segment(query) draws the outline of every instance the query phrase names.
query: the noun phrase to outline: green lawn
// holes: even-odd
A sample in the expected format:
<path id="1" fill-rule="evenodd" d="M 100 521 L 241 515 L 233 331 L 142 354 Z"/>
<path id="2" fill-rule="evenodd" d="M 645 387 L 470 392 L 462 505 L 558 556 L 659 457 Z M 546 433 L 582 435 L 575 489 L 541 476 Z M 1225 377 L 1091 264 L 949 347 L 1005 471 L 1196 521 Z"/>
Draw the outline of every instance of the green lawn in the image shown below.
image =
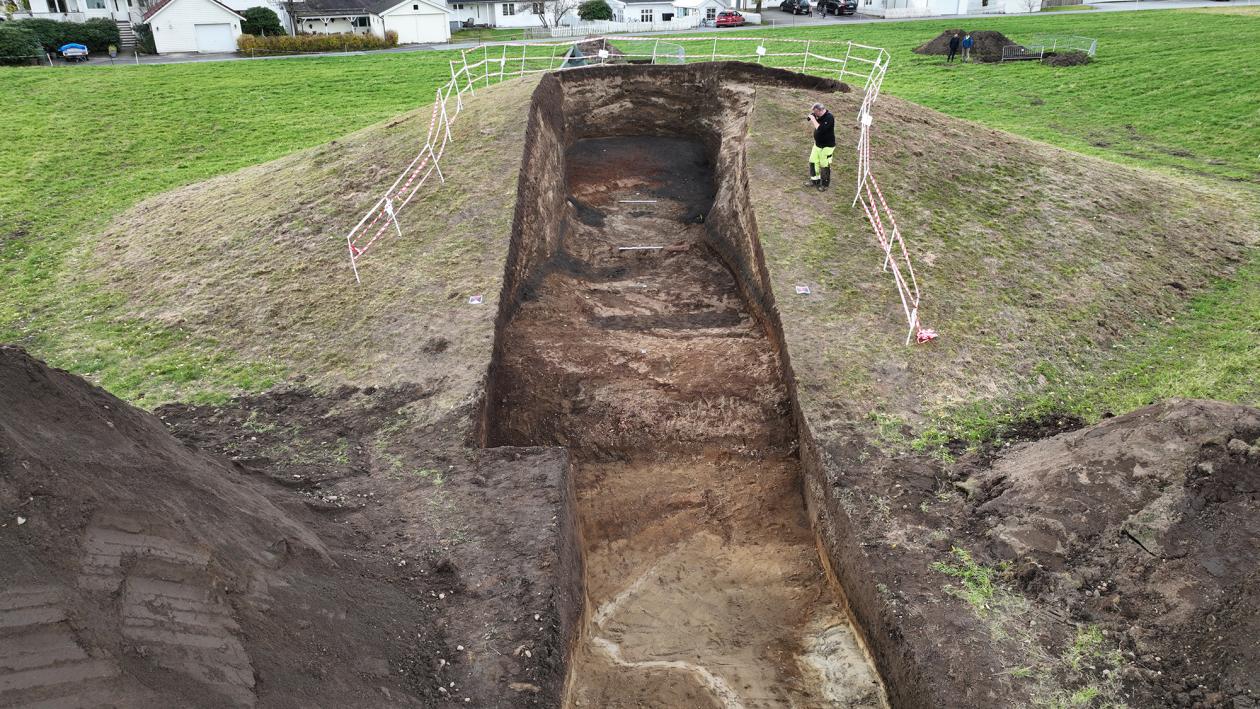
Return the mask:
<path id="1" fill-rule="evenodd" d="M 479 42 L 505 42 L 525 39 L 525 31 L 521 29 L 477 28 L 458 30 L 452 33 L 451 42 L 456 43 Z"/>
<path id="2" fill-rule="evenodd" d="M 78 277 L 87 242 L 109 219 L 147 196 L 315 145 L 431 101 L 433 89 L 447 78 L 450 53 L 417 52 L 341 57 L 143 66 L 0 69 L 0 105 L 5 106 L 5 139 L 0 142 L 0 341 L 20 343 L 51 362 L 93 376 L 120 395 L 142 401 L 153 380 L 198 383 L 188 389 L 197 398 L 218 398 L 238 389 L 262 389 L 286 373 L 280 363 L 240 361 L 215 342 L 189 337 L 174 323 L 139 322 L 123 317 L 120 296 L 105 296 Z M 894 56 L 885 91 L 939 110 L 1075 150 L 1254 190 L 1260 181 L 1260 55 L 1242 48 L 1260 45 L 1260 15 L 1153 11 L 993 18 L 966 25 L 966 29 L 999 29 L 1017 41 L 1040 32 L 1086 35 L 1100 39 L 1096 64 L 1060 70 L 1037 65 L 950 65 L 909 51 L 958 21 L 884 23 L 776 30 L 776 36 L 846 40 L 887 47 Z M 1257 354 L 1255 321 L 1229 304 L 1258 302 L 1260 267 L 1221 287 L 1229 298 L 1203 300 L 1165 336 L 1169 346 L 1194 348 L 1208 370 L 1218 369 L 1217 353 L 1228 350 L 1230 362 Z M 1128 388 L 1176 393 L 1211 376 L 1189 377 L 1182 362 L 1159 357 L 1159 343 L 1131 359 L 1168 376 L 1135 380 Z M 1256 391 L 1195 384 L 1194 393 L 1255 399 Z"/>

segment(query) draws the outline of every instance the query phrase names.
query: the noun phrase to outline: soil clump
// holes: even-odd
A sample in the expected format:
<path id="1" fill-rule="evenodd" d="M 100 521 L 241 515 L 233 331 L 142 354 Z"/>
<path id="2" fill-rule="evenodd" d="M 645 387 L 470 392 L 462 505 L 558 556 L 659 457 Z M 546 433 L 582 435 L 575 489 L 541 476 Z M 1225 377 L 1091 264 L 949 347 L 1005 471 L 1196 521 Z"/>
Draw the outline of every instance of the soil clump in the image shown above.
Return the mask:
<path id="1" fill-rule="evenodd" d="M 970 639 L 959 643 L 906 642 L 901 649 L 918 669 L 905 678 L 920 689 L 910 694 L 909 706 L 959 705 L 1000 708 L 1026 702 L 1052 704 L 1083 694 L 1130 706 L 1251 707 L 1260 693 L 1256 680 L 1260 653 L 1254 641 L 1260 612 L 1260 410 L 1217 402 L 1169 401 L 1087 427 L 991 453 L 974 453 L 947 465 L 921 458 L 886 458 L 870 447 L 828 447 L 822 455 L 835 461 L 868 459 L 866 465 L 839 464 L 828 504 L 848 518 L 842 533 L 861 539 L 861 562 L 846 556 L 840 561 L 861 566 L 881 590 L 875 644 L 888 633 L 901 638 L 953 637 Z M 864 590 L 852 583 L 851 598 Z"/>
<path id="2" fill-rule="evenodd" d="M 1068 67 L 1084 65 L 1090 63 L 1094 60 L 1087 52 L 1079 51 L 1068 51 L 1066 52 L 1057 52 L 1047 53 L 1042 59 L 1042 63 L 1050 66 L 1059 67 Z"/>
<path id="3" fill-rule="evenodd" d="M 978 61 L 991 62 L 1000 61 L 1004 47 L 1017 44 L 1002 33 L 997 31 L 982 30 L 969 33 L 975 41 L 970 54 Z M 914 49 L 915 53 L 927 55 L 949 55 L 949 40 L 956 33 L 962 38 L 967 36 L 967 31 L 959 30 L 946 30 L 932 40 Z"/>
<path id="4" fill-rule="evenodd" d="M 580 567 L 570 535 L 568 461 L 562 451 L 521 448 L 472 451 L 450 442 L 456 421 L 413 428 L 407 413 L 433 393 L 413 385 L 369 390 L 348 387 L 325 397 L 301 390 L 283 390 L 218 406 L 169 406 L 150 416 L 69 374 L 48 368 L 16 348 L 2 347 L 0 356 L 0 705 L 237 706 L 553 706 L 559 701 L 569 638 L 580 607 Z"/>

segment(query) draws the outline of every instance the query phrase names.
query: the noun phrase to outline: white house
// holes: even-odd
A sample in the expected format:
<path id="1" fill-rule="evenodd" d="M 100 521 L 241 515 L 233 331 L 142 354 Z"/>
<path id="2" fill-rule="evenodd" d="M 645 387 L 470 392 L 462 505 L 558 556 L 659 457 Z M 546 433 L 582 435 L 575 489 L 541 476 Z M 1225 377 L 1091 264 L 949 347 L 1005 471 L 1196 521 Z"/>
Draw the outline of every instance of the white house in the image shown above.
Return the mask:
<path id="1" fill-rule="evenodd" d="M 527 28 L 544 26 L 544 16 L 549 25 L 553 19 L 550 3 L 538 2 L 479 2 L 448 2 L 451 20 L 462 23 L 503 28 Z M 575 10 L 568 10 L 561 19 L 560 24 L 568 25 L 578 21 Z"/>
<path id="2" fill-rule="evenodd" d="M 15 19 L 36 18 L 62 21 L 81 22 L 92 19 L 110 19 L 118 22 L 139 23 L 150 3 L 146 0 L 29 0 L 30 10 L 18 10 L 13 13 Z"/>
<path id="3" fill-rule="evenodd" d="M 236 41 L 241 33 L 240 23 L 244 18 L 218 0 L 160 0 L 145 12 L 142 20 L 149 24 L 152 31 L 156 49 L 159 54 L 181 53 L 210 53 L 235 52 L 237 48 Z"/>
<path id="4" fill-rule="evenodd" d="M 969 0 L 859 0 L 858 13 L 890 18 L 991 14 L 1025 13 L 1040 10 L 1040 0 Z"/>
<path id="5" fill-rule="evenodd" d="M 677 9 L 678 17 L 688 17 L 694 14 L 698 15 L 703 19 L 714 21 L 719 12 L 728 9 L 729 5 L 721 0 L 676 0 L 671 4 Z"/>
<path id="6" fill-rule="evenodd" d="M 132 26 L 141 22 L 144 14 L 149 7 L 151 0 L 29 0 L 29 10 L 16 10 L 13 14 L 14 19 L 32 18 L 74 22 L 82 22 L 93 19 L 108 19 L 114 21 L 119 28 L 120 42 L 120 49 L 126 51 L 133 47 L 135 42 Z"/>
<path id="7" fill-rule="evenodd" d="M 400 44 L 448 42 L 450 38 L 450 15 L 447 7 L 438 0 L 303 0 L 294 4 L 298 31 L 304 33 L 370 33 L 382 37 L 386 31 L 398 32 Z"/>

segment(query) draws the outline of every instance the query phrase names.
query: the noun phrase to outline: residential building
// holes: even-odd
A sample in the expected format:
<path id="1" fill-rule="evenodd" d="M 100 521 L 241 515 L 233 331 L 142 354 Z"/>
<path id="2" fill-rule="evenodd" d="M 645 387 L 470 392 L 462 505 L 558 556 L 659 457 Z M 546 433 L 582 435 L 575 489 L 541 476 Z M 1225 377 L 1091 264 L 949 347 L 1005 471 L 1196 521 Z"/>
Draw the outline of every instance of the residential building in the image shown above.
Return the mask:
<path id="1" fill-rule="evenodd" d="M 450 37 L 450 10 L 439 0 L 303 0 L 291 4 L 299 33 L 329 34 L 334 33 L 368 33 L 383 36 L 386 31 L 398 32 L 400 44 L 447 42 Z"/>

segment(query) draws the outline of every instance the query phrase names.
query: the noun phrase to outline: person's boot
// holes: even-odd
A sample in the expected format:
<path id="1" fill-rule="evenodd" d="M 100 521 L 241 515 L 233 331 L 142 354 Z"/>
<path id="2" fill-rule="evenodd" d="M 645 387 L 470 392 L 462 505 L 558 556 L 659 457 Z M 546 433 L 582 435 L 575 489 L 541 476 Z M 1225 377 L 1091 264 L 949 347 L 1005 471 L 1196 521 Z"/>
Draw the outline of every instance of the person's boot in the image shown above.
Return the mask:
<path id="1" fill-rule="evenodd" d="M 831 169 L 828 165 L 828 167 L 821 168 L 820 190 L 825 190 L 829 188 L 831 173 Z"/>
<path id="2" fill-rule="evenodd" d="M 822 177 L 816 172 L 815 163 L 811 162 L 809 164 L 810 186 L 817 187 Z"/>

